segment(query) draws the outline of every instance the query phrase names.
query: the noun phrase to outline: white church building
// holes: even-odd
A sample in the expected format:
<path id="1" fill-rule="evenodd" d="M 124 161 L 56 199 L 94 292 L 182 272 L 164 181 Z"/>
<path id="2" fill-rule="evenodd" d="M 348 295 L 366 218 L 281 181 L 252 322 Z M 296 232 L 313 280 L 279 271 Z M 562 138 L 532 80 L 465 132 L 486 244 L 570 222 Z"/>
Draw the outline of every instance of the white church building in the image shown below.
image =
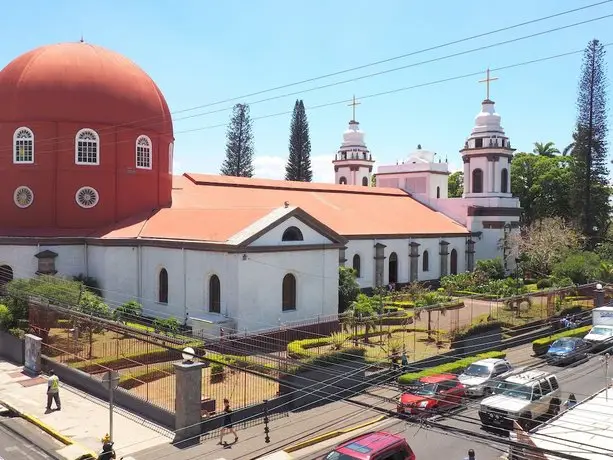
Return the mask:
<path id="1" fill-rule="evenodd" d="M 477 259 L 502 257 L 510 270 L 514 262 L 501 242 L 519 225 L 519 201 L 510 194 L 509 164 L 513 153 L 492 102 L 486 99 L 461 153 L 464 163 L 465 192 L 462 198 L 447 199 L 448 163 L 436 162 L 432 153 L 418 150 L 402 164 L 378 167 L 375 187 L 370 187 L 374 164 L 357 121 L 351 120 L 333 164 L 336 174 L 336 184 L 304 183 L 188 173 L 178 176 L 172 174 L 174 139 L 171 114 L 159 88 L 141 69 L 124 57 L 103 48 L 82 42 L 39 47 L 9 63 L 0 73 L 0 174 L 7 179 L 0 182 L 0 284 L 16 278 L 29 278 L 41 274 L 95 277 L 112 309 L 133 298 L 142 303 L 145 314 L 162 318 L 173 317 L 215 336 L 220 330 L 255 331 L 336 314 L 338 306 L 338 266 L 353 266 L 361 288 L 414 281 L 436 281 L 443 276 L 473 269 Z"/>

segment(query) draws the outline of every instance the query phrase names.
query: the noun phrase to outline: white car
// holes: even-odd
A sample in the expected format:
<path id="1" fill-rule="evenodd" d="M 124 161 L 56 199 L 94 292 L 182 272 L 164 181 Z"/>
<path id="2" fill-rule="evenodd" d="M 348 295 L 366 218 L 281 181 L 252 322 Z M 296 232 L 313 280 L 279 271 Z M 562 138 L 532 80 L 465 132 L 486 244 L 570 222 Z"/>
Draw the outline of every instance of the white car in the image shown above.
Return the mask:
<path id="1" fill-rule="evenodd" d="M 502 380 L 503 380 L 513 371 L 513 367 L 506 359 L 488 358 L 476 362 L 470 365 L 457 379 L 466 387 L 466 394 L 469 396 L 486 396 L 492 393 L 493 388 Z"/>
<path id="2" fill-rule="evenodd" d="M 494 389 L 494 395 L 484 399 L 481 403 L 479 416 L 484 427 L 494 427 L 512 430 L 515 421 L 525 429 L 530 429 L 538 419 L 545 415 L 555 416 L 559 412 L 561 403 L 561 394 L 557 377 L 553 374 L 544 371 L 530 370 L 507 378 Z"/>

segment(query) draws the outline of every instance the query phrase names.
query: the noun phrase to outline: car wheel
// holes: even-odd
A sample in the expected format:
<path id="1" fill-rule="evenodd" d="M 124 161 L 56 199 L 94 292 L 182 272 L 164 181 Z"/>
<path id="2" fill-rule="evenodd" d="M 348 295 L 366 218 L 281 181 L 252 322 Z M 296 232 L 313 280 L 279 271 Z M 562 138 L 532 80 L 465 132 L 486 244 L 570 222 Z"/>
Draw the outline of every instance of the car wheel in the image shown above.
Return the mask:
<path id="1" fill-rule="evenodd" d="M 548 413 L 550 417 L 554 417 L 559 414 L 561 402 L 559 400 L 555 399 L 551 401 Z"/>
<path id="2" fill-rule="evenodd" d="M 483 396 L 486 397 L 490 396 L 491 395 L 493 391 L 492 388 L 488 387 L 485 387 L 483 391 Z"/>
<path id="3" fill-rule="evenodd" d="M 521 415 L 520 414 L 519 424 L 525 431 L 529 431 L 534 423 L 531 413 L 528 412 Z"/>

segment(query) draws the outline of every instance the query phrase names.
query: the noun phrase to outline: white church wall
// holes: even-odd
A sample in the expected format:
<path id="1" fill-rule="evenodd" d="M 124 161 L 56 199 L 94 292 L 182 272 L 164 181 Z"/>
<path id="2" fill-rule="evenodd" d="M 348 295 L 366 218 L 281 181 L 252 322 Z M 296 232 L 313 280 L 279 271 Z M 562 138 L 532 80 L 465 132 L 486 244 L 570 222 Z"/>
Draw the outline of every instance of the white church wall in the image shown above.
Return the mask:
<path id="1" fill-rule="evenodd" d="M 96 279 L 100 286 L 106 303 L 113 309 L 130 300 L 138 300 L 141 296 L 139 290 L 139 278 L 138 247 L 90 246 L 86 247 L 88 263 L 87 275 Z"/>
<path id="2" fill-rule="evenodd" d="M 362 289 L 374 286 L 374 278 L 375 274 L 374 269 L 374 247 L 375 241 L 370 239 L 354 239 L 348 241 L 346 245 L 345 258 L 347 259 L 346 266 L 349 267 L 353 267 L 353 259 L 356 254 L 360 257 L 360 275 L 357 279 L 358 284 Z"/>
<path id="3" fill-rule="evenodd" d="M 305 320 L 338 313 L 338 249 L 269 253 L 249 253 L 244 261 L 241 255 L 238 261 L 239 284 L 238 312 L 235 317 L 238 331 L 251 330 L 260 330 L 274 328 L 284 323 Z M 284 276 L 290 272 L 296 277 L 296 310 L 282 312 L 282 284 Z"/>
<path id="4" fill-rule="evenodd" d="M 295 217 L 290 217 L 290 218 L 281 223 L 277 226 L 271 229 L 265 234 L 251 243 L 249 246 L 302 245 L 305 244 L 331 244 L 331 241 L 317 231 Z M 282 237 L 285 230 L 292 226 L 297 227 L 301 232 L 303 236 L 303 241 L 282 241 Z"/>
<path id="5" fill-rule="evenodd" d="M 83 245 L 73 245 L 41 246 L 29 245 L 8 245 L 4 246 L 0 246 L 0 265 L 9 265 L 13 270 L 14 278 L 30 278 L 36 275 L 38 268 L 38 260 L 35 255 L 44 250 L 51 250 L 59 255 L 55 260 L 55 264 L 58 275 L 64 275 L 70 277 L 85 273 L 85 253 Z"/>

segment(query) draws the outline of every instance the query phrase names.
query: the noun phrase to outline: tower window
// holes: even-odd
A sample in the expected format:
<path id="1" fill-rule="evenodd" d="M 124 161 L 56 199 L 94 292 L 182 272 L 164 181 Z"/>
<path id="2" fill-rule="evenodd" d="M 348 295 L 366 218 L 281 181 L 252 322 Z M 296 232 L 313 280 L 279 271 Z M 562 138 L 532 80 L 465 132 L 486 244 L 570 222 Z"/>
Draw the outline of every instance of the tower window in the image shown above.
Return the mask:
<path id="1" fill-rule="evenodd" d="M 137 138 L 136 145 L 136 167 L 140 169 L 151 169 L 152 161 L 152 144 L 150 138 L 144 135 L 142 135 Z"/>
<path id="2" fill-rule="evenodd" d="M 285 230 L 282 236 L 282 241 L 303 241 L 303 235 L 301 231 L 297 227 L 293 226 L 291 226 Z"/>
<path id="3" fill-rule="evenodd" d="M 339 184 L 345 185 L 347 184 L 347 180 L 343 175 L 339 180 Z"/>
<path id="4" fill-rule="evenodd" d="M 477 168 L 478 169 L 473 170 L 472 175 L 472 182 L 471 180 L 472 188 L 472 193 L 483 193 L 483 172 L 482 170 Z"/>
<path id="5" fill-rule="evenodd" d="M 14 163 L 30 164 L 34 162 L 34 136 L 32 131 L 29 128 L 24 127 L 17 129 L 14 133 L 13 142 L 14 150 Z"/>
<path id="6" fill-rule="evenodd" d="M 483 146 L 483 139 L 481 138 L 476 138 L 475 141 L 475 148 L 482 148 Z"/>
<path id="7" fill-rule="evenodd" d="M 82 129 L 76 134 L 75 159 L 76 164 L 81 165 L 99 165 L 99 137 L 97 133 L 90 129 Z"/>
<path id="8" fill-rule="evenodd" d="M 362 186 L 368 186 L 368 179 L 367 177 L 363 177 L 362 180 Z"/>
<path id="9" fill-rule="evenodd" d="M 501 193 L 508 193 L 508 169 L 504 168 L 501 171 Z"/>

